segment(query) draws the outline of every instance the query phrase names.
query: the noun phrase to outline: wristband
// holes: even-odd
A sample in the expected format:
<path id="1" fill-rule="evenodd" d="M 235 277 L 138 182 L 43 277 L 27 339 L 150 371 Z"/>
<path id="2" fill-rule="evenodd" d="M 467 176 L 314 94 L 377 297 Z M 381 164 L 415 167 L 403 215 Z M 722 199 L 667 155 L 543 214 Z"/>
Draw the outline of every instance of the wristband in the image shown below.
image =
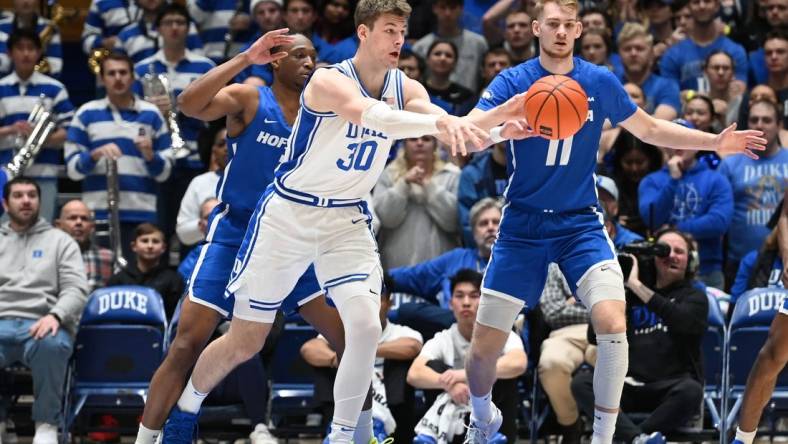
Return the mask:
<path id="1" fill-rule="evenodd" d="M 499 126 L 492 128 L 489 132 L 489 136 L 492 143 L 496 144 L 502 142 L 506 140 L 501 134 L 503 129 L 503 126 Z"/>

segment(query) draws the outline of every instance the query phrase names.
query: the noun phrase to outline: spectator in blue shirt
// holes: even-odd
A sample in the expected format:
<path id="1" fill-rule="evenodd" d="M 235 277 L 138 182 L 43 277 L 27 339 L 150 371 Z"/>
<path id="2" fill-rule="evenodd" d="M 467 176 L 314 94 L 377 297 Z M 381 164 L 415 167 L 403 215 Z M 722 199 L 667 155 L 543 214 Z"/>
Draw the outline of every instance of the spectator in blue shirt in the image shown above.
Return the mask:
<path id="1" fill-rule="evenodd" d="M 502 196 L 508 182 L 506 150 L 506 142 L 494 146 L 493 148 L 477 154 L 472 158 L 471 162 L 462 169 L 460 176 L 457 195 L 458 203 L 459 221 L 461 226 L 464 245 L 469 246 L 475 246 L 474 233 L 469 215 L 472 207 L 480 200 L 487 197 L 497 198 Z"/>
<path id="2" fill-rule="evenodd" d="M 738 298 L 747 291 L 754 288 L 784 288 L 782 279 L 783 271 L 782 250 L 781 252 L 776 226 L 769 234 L 760 248 L 747 253 L 741 260 L 734 282 L 731 288 L 731 305 L 735 304 Z"/>
<path id="3" fill-rule="evenodd" d="M 678 114 L 681 107 L 678 84 L 675 80 L 662 77 L 654 74 L 652 69 L 654 61 L 653 52 L 653 38 L 644 26 L 638 23 L 626 23 L 618 34 L 618 46 L 624 68 L 624 74 L 621 78 L 622 83 L 634 83 L 641 87 L 645 95 L 646 102 L 645 111 L 660 119 L 673 120 Z"/>
<path id="4" fill-rule="evenodd" d="M 426 340 L 432 337 L 436 332 L 446 329 L 455 321 L 449 306 L 451 279 L 460 269 L 470 269 L 481 273 L 485 271 L 493 244 L 496 240 L 501 216 L 502 202 L 493 198 L 484 198 L 475 204 L 470 210 L 470 218 L 476 245 L 472 248 L 457 248 L 435 258 L 413 266 L 395 268 L 389 271 L 395 282 L 393 292 L 404 293 L 421 298 L 423 301 L 402 303 L 402 297 L 399 304 L 397 319 L 400 324 L 408 326 L 420 332 Z"/>
<path id="5" fill-rule="evenodd" d="M 536 53 L 536 44 L 534 35 L 532 29 L 532 19 L 525 10 L 513 10 L 506 15 L 505 22 L 505 29 L 503 47 L 511 56 L 513 64 L 519 64 L 533 57 Z"/>
<path id="6" fill-rule="evenodd" d="M 766 38 L 763 49 L 764 55 L 761 62 L 766 73 L 765 78 L 759 82 L 767 85 L 774 90 L 778 103 L 786 103 L 788 100 L 788 32 L 781 30 L 776 30 L 769 33 Z M 747 119 L 749 115 L 749 107 L 750 103 L 754 102 L 755 91 L 760 85 L 756 86 L 747 94 L 743 98 L 739 113 L 739 126 L 742 127 L 747 124 Z M 788 124 L 788 116 L 786 109 L 783 109 L 782 119 L 784 127 Z M 759 63 L 755 58 L 752 63 L 755 64 Z"/>
<path id="7" fill-rule="evenodd" d="M 755 6 L 757 11 L 759 5 L 766 11 L 763 17 L 755 17 L 754 20 L 758 20 L 762 22 L 754 26 L 748 26 L 745 30 L 752 33 L 748 48 L 751 50 L 748 55 L 750 64 L 749 81 L 751 85 L 762 83 L 766 83 L 768 75 L 765 58 L 764 44 L 770 33 L 784 29 L 788 24 L 788 0 L 766 0 Z"/>
<path id="8" fill-rule="evenodd" d="M 766 225 L 777 207 L 784 193 L 788 176 L 788 152 L 779 143 L 778 134 L 782 126 L 777 105 L 768 101 L 758 101 L 750 107 L 749 128 L 763 131 L 767 143 L 765 151 L 758 151 L 759 159 L 755 160 L 743 155 L 735 155 L 724 158 L 718 170 L 730 181 L 734 198 L 734 212 L 730 230 L 728 234 L 728 252 L 725 272 L 727 284 L 732 284 L 740 262 L 744 255 L 760 246 L 770 231 Z"/>
<path id="9" fill-rule="evenodd" d="M 356 36 L 353 13 L 356 7 L 356 0 L 325 0 L 319 7 L 319 17 L 315 25 L 315 32 L 325 41 L 325 45 L 321 60 L 327 63 L 337 63 L 353 56 L 358 48 L 358 40 Z"/>
<path id="10" fill-rule="evenodd" d="M 595 29 L 584 30 L 580 40 L 580 56 L 589 62 L 597 65 L 606 67 L 616 74 L 619 78 L 624 75 L 623 68 L 619 62 L 615 67 L 611 60 L 612 43 L 607 35 L 603 30 Z M 615 69 L 617 65 L 621 69 Z"/>
<path id="11" fill-rule="evenodd" d="M 704 74 L 699 86 L 699 92 L 709 96 L 713 103 L 715 113 L 724 127 L 738 120 L 739 107 L 742 101 L 744 91 L 740 89 L 741 83 L 733 83 L 734 78 L 735 62 L 729 54 L 720 50 L 710 53 L 703 64 Z"/>
<path id="12" fill-rule="evenodd" d="M 604 212 L 606 229 L 615 247 L 619 249 L 625 245 L 633 242 L 642 241 L 643 237 L 621 225 L 617 220 L 618 212 L 618 203 L 619 193 L 615 181 L 609 177 L 603 176 L 597 176 L 596 182 L 598 198 Z"/>
<path id="13" fill-rule="evenodd" d="M 747 73 L 747 56 L 742 46 L 734 42 L 724 35 L 718 26 L 716 20 L 720 7 L 720 0 L 690 0 L 689 8 L 692 15 L 693 23 L 687 38 L 670 47 L 663 56 L 660 62 L 660 75 L 677 80 L 682 90 L 691 89 L 698 90 L 698 78 L 702 77 L 702 64 L 708 55 L 717 50 L 722 50 L 734 57 L 736 73 L 734 77 L 746 87 Z"/>
<path id="14" fill-rule="evenodd" d="M 7 39 L 16 29 L 23 28 L 29 29 L 39 35 L 46 28 L 52 25 L 51 20 L 43 17 L 36 13 L 40 3 L 28 0 L 15 0 L 13 3 L 13 12 L 0 20 L 0 39 L 4 45 Z M 44 59 L 45 59 L 49 69 L 41 73 L 59 78 L 63 65 L 63 59 L 61 37 L 58 27 L 54 26 L 52 35 L 48 43 L 42 47 Z M 5 68 L 2 74 L 7 74 L 11 71 Z M 0 64 L 0 70 L 4 67 Z"/>
<path id="15" fill-rule="evenodd" d="M 733 195 L 730 185 L 724 176 L 712 169 L 704 162 L 698 162 L 693 151 L 663 148 L 669 158 L 666 164 L 661 170 L 645 176 L 639 187 L 639 204 L 641 216 L 651 230 L 655 231 L 666 224 L 674 226 L 683 232 L 689 233 L 697 240 L 700 259 L 699 279 L 709 286 L 724 289 L 722 243 L 722 238 L 727 231 L 733 214 Z M 692 125 L 684 121 L 676 121 L 690 127 Z"/>
<path id="16" fill-rule="evenodd" d="M 265 33 L 279 28 L 283 26 L 283 5 L 281 0 L 253 0 L 251 3 L 251 15 L 259 30 L 251 39 L 242 46 L 241 52 L 245 51 Z M 251 65 L 245 69 L 234 78 L 237 83 L 245 83 L 260 86 L 271 85 L 273 81 L 273 71 L 270 64 L 263 65 Z"/>

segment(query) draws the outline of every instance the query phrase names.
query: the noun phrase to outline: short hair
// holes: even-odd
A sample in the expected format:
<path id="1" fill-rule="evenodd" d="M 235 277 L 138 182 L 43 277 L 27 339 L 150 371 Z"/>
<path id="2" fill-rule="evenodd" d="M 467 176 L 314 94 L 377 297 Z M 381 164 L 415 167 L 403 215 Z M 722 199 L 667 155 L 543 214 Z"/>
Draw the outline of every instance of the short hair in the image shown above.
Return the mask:
<path id="1" fill-rule="evenodd" d="M 35 47 L 40 51 L 42 48 L 42 42 L 38 33 L 30 28 L 17 27 L 17 28 L 13 30 L 8 38 L 7 47 L 9 52 L 22 41 L 26 40 L 32 42 Z"/>
<path id="2" fill-rule="evenodd" d="M 383 285 L 381 295 L 385 297 L 386 299 L 390 299 L 392 293 L 395 286 L 395 281 L 391 275 L 387 272 L 384 272 L 383 279 Z"/>
<path id="3" fill-rule="evenodd" d="M 315 0 L 285 0 L 284 3 L 284 9 L 286 10 L 289 5 L 294 1 L 299 1 L 303 3 L 307 3 L 309 5 L 315 10 L 317 10 L 317 4 Z"/>
<path id="4" fill-rule="evenodd" d="M 456 286 L 461 283 L 470 283 L 477 288 L 481 289 L 482 284 L 483 276 L 482 274 L 472 269 L 463 268 L 457 271 L 450 279 L 450 290 L 453 295 Z"/>
<path id="5" fill-rule="evenodd" d="M 138 225 L 137 226 L 134 231 L 134 240 L 138 239 L 139 237 L 151 234 L 158 233 L 162 235 L 162 238 L 164 238 L 164 233 L 159 227 L 154 224 L 147 222 L 145 222 Z"/>
<path id="6" fill-rule="evenodd" d="M 713 101 L 710 97 L 704 94 L 694 93 L 687 99 L 684 105 L 683 113 L 685 113 L 687 106 L 692 100 L 699 99 L 703 101 L 708 107 L 711 114 L 715 114 L 715 110 Z"/>
<path id="7" fill-rule="evenodd" d="M 689 280 L 694 278 L 698 270 L 699 260 L 695 239 L 690 233 L 684 232 L 675 227 L 667 227 L 660 230 L 654 235 L 655 243 L 665 235 L 671 233 L 676 234 L 682 238 L 687 246 L 687 254 L 688 256 L 687 267 L 685 271 L 685 279 Z"/>
<path id="8" fill-rule="evenodd" d="M 488 209 L 495 208 L 501 211 L 503 206 L 500 200 L 492 197 L 487 197 L 480 200 L 474 204 L 471 208 L 469 212 L 469 216 L 470 224 L 471 228 L 475 227 L 481 214 Z"/>
<path id="9" fill-rule="evenodd" d="M 544 7 L 547 3 L 556 3 L 560 7 L 564 8 L 565 7 L 570 8 L 575 10 L 576 14 L 579 12 L 579 4 L 577 0 L 537 0 L 534 9 L 534 17 L 532 18 L 538 19 L 543 11 Z"/>
<path id="10" fill-rule="evenodd" d="M 392 14 L 406 19 L 410 16 L 412 9 L 410 5 L 404 0 L 360 0 L 357 6 L 354 15 L 355 26 L 357 27 L 363 24 L 372 30 L 375 21 L 383 14 Z"/>
<path id="11" fill-rule="evenodd" d="M 494 55 L 499 56 L 505 56 L 509 60 L 510 64 L 514 64 L 514 60 L 513 60 L 511 55 L 503 46 L 499 46 L 488 50 L 484 54 L 482 58 L 482 64 L 484 64 L 488 56 Z"/>
<path id="12" fill-rule="evenodd" d="M 751 111 L 754 106 L 761 104 L 765 105 L 773 109 L 775 114 L 776 121 L 777 125 L 782 124 L 782 108 L 780 104 L 769 100 L 761 99 L 749 103 L 748 109 Z"/>
<path id="13" fill-rule="evenodd" d="M 675 13 L 688 6 L 690 0 L 674 0 L 672 4 L 670 5 L 671 9 L 672 12 Z"/>
<path id="14" fill-rule="evenodd" d="M 653 45 L 653 37 L 646 27 L 639 23 L 635 22 L 627 22 L 618 33 L 617 42 L 618 47 L 621 47 L 624 43 L 637 38 L 644 38 L 649 45 Z"/>
<path id="15" fill-rule="evenodd" d="M 25 176 L 17 176 L 4 184 L 3 189 L 3 198 L 7 200 L 11 192 L 11 188 L 15 185 L 20 184 L 32 184 L 35 188 L 39 197 L 41 196 L 41 190 L 39 184 L 33 179 L 29 177 Z"/>
<path id="16" fill-rule="evenodd" d="M 463 7 L 464 5 L 464 1 L 462 0 L 434 0 L 433 5 L 444 4 L 448 5 L 449 6 L 458 6 Z"/>
<path id="17" fill-rule="evenodd" d="M 509 17 L 513 15 L 519 14 L 523 14 L 528 15 L 529 19 L 533 19 L 529 13 L 528 12 L 524 4 L 517 8 L 511 9 L 505 14 L 504 19 L 505 21 Z"/>
<path id="18" fill-rule="evenodd" d="M 710 53 L 705 59 L 703 63 L 703 67 L 704 71 L 707 68 L 711 58 L 717 55 L 723 55 L 727 56 L 731 63 L 732 70 L 735 70 L 736 64 L 734 58 L 727 52 L 723 50 L 719 49 Z"/>
<path id="19" fill-rule="evenodd" d="M 107 61 L 111 60 L 124 62 L 128 65 L 130 73 L 134 76 L 134 63 L 132 59 L 126 54 L 122 52 L 116 51 L 112 51 L 108 56 L 101 60 L 100 65 L 100 74 L 103 78 L 105 66 Z"/>
<path id="20" fill-rule="evenodd" d="M 765 46 L 766 41 L 770 40 L 777 39 L 788 41 L 788 31 L 784 28 L 778 27 L 769 31 L 764 38 L 763 43 Z M 10 49 L 10 43 L 9 46 Z"/>
<path id="21" fill-rule="evenodd" d="M 415 58 L 419 69 L 423 73 L 426 68 L 424 59 L 413 51 L 409 49 L 403 49 L 400 54 L 399 60 L 406 59 Z"/>
<path id="22" fill-rule="evenodd" d="M 180 15 L 185 18 L 187 23 L 187 28 L 191 22 L 191 18 L 189 14 L 188 9 L 184 6 L 178 3 L 166 3 L 159 11 L 155 19 L 154 24 L 157 29 L 158 29 L 162 20 L 164 16 L 171 15 L 175 14 Z"/>

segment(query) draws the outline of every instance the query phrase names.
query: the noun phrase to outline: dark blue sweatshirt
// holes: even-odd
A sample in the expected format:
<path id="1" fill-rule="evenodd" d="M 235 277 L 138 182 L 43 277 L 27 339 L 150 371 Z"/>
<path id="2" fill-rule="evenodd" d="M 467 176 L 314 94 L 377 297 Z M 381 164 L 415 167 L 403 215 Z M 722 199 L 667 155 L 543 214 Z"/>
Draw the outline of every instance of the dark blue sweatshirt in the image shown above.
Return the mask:
<path id="1" fill-rule="evenodd" d="M 699 242 L 700 273 L 705 274 L 722 269 L 722 238 L 728 229 L 733 215 L 733 196 L 730 184 L 726 178 L 716 171 L 710 169 L 705 162 L 697 162 L 690 170 L 686 171 L 679 180 L 672 179 L 667 166 L 646 176 L 639 185 L 639 211 L 647 226 L 654 230 L 665 224 L 675 225 L 679 230 L 689 233 Z"/>

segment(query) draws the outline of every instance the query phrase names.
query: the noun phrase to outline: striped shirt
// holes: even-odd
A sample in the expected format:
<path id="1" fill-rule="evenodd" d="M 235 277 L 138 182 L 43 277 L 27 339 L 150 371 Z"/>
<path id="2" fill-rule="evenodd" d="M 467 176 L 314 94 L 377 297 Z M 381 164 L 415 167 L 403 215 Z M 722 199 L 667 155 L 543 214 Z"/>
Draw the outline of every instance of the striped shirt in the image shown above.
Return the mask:
<path id="1" fill-rule="evenodd" d="M 30 113 L 39 101 L 42 93 L 44 97 L 44 107 L 54 113 L 58 128 L 65 128 L 73 116 L 74 108 L 69 99 L 68 92 L 62 83 L 55 79 L 35 71 L 26 81 L 21 80 L 16 73 L 12 73 L 0 79 L 0 126 L 7 126 L 19 121 L 27 120 Z M 56 179 L 59 171 L 62 167 L 62 146 L 47 148 L 41 149 L 33 164 L 25 171 L 26 175 L 40 179 Z M 18 145 L 20 140 L 14 134 L 0 138 L 0 165 L 5 165 L 12 159 L 15 149 L 22 148 Z"/>
<path id="2" fill-rule="evenodd" d="M 141 11 L 138 7 L 135 2 L 127 0 L 93 0 L 90 7 L 84 26 L 82 34 L 82 43 L 83 51 L 88 55 L 92 49 L 100 47 L 103 38 L 113 36 L 117 36 L 122 29 L 126 26 L 137 21 L 141 16 Z"/>
<path id="3" fill-rule="evenodd" d="M 184 89 L 191 83 L 214 67 L 214 63 L 206 57 L 193 53 L 189 50 L 185 51 L 184 58 L 174 64 L 166 61 L 162 49 L 155 54 L 134 65 L 136 77 L 133 90 L 139 97 L 143 97 L 142 78 L 149 72 L 150 66 L 153 66 L 153 71 L 158 74 L 167 74 L 173 94 L 177 98 Z M 205 168 L 200 160 L 197 148 L 197 141 L 199 132 L 206 127 L 203 121 L 185 116 L 179 113 L 178 122 L 182 137 L 191 151 L 190 155 L 184 159 L 178 159 L 175 164 L 176 168 L 204 170 Z"/>
<path id="4" fill-rule="evenodd" d="M 171 169 L 169 157 L 163 151 L 168 150 L 171 144 L 170 134 L 156 105 L 135 98 L 133 107 L 119 110 L 105 98 L 88 102 L 77 110 L 69 128 L 65 146 L 66 166 L 69 178 L 76 181 L 83 180 L 83 199 L 87 206 L 96 213 L 96 219 L 107 219 L 107 196 L 106 165 L 104 161 L 96 162 L 90 156 L 91 151 L 108 143 L 115 143 L 124 155 L 117 161 L 118 169 L 120 220 L 124 222 L 156 222 L 157 183 L 168 179 Z M 147 162 L 133 143 L 141 135 L 153 138 L 154 158 Z"/>
<path id="5" fill-rule="evenodd" d="M 43 48 L 50 70 L 48 74 L 55 77 L 59 77 L 63 66 L 63 53 L 59 29 L 55 25 L 53 34 L 49 43 Z M 7 49 L 7 39 L 17 26 L 15 15 L 12 14 L 7 17 L 0 19 L 0 39 L 2 39 L 2 46 Z M 52 21 L 41 16 L 37 16 L 35 32 L 40 35 L 42 30 Z M 5 75 L 9 74 L 11 70 L 10 61 L 8 66 L 4 67 L 0 63 L 0 74 Z"/>
<path id="6" fill-rule="evenodd" d="M 198 26 L 203 43 L 206 56 L 218 64 L 225 59 L 225 36 L 229 30 L 229 22 L 235 16 L 237 11 L 248 13 L 250 6 L 249 0 L 186 0 L 187 6 L 192 18 Z M 248 31 L 237 33 L 226 57 L 230 57 L 238 53 L 241 47 L 258 29 L 253 19 Z"/>
<path id="7" fill-rule="evenodd" d="M 144 59 L 153 55 L 157 52 L 162 45 L 161 37 L 158 32 L 151 23 L 141 20 L 123 28 L 118 35 L 118 39 L 116 42 L 115 49 L 130 56 L 134 63 L 138 63 Z M 186 42 L 187 48 L 193 52 L 202 55 L 203 50 L 202 43 L 195 25 L 191 22 Z"/>

